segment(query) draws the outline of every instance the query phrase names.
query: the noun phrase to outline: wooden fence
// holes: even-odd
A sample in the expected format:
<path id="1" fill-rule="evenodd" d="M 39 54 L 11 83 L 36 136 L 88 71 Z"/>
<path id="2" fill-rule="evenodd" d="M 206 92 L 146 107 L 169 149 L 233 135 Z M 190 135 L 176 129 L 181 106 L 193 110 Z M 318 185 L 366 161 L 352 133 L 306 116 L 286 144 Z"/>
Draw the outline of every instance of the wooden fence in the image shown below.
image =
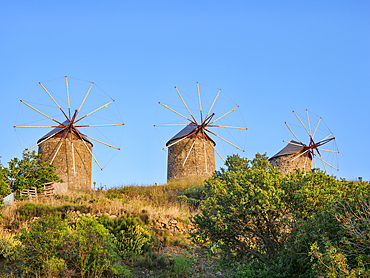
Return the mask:
<path id="1" fill-rule="evenodd" d="M 37 188 L 35 187 L 30 188 L 32 189 L 26 189 L 20 192 L 20 196 L 26 196 L 29 198 L 35 198 L 45 196 L 50 196 L 55 195 L 55 191 L 54 184 L 53 182 L 51 182 L 43 184 L 43 192 L 39 193 L 37 192 Z"/>

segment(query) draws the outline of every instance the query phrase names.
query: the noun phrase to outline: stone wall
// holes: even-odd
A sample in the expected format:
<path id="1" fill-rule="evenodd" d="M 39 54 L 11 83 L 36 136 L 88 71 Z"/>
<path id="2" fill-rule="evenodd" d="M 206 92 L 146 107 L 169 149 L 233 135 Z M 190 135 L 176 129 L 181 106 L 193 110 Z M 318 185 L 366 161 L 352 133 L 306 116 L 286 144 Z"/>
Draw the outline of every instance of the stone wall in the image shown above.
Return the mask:
<path id="1" fill-rule="evenodd" d="M 209 145 L 214 143 L 207 141 L 200 137 L 198 137 L 188 157 L 184 166 L 183 165 L 187 155 L 192 146 L 195 139 L 189 138 L 182 141 L 168 148 L 167 180 L 181 179 L 199 177 L 203 177 L 205 178 L 210 176 L 214 173 L 215 169 L 215 156 L 213 147 Z"/>
<path id="2" fill-rule="evenodd" d="M 83 189 L 91 188 L 91 168 L 92 158 L 90 153 L 83 142 L 76 138 L 73 141 L 75 172 L 73 168 L 72 147 L 70 140 L 66 139 L 62 144 L 52 164 L 56 167 L 56 174 L 62 179 L 64 184 L 67 184 L 69 188 Z M 50 139 L 39 145 L 39 154 L 42 154 L 42 162 L 47 161 L 51 161 L 58 147 L 61 138 L 50 138 Z M 85 142 L 88 147 L 92 152 L 92 144 L 88 142 Z"/>
<path id="3" fill-rule="evenodd" d="M 270 162 L 273 166 L 278 168 L 281 172 L 286 173 L 293 172 L 295 168 L 296 169 L 301 169 L 307 171 L 311 170 L 311 165 L 312 159 L 308 156 L 303 155 L 299 157 L 292 161 L 298 154 L 290 154 L 272 158 Z"/>

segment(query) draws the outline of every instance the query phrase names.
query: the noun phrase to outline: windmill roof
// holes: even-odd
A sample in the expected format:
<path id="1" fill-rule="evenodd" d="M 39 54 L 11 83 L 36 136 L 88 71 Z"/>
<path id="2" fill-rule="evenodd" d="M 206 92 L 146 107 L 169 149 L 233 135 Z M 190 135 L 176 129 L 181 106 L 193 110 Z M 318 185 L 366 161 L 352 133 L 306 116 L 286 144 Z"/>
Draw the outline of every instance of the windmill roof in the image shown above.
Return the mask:
<path id="1" fill-rule="evenodd" d="M 167 147 L 171 142 L 172 142 L 178 139 L 181 139 L 187 136 L 194 131 L 197 127 L 197 126 L 193 124 L 189 124 L 169 140 L 166 144 Z M 216 143 L 205 133 L 206 135 L 208 140 L 212 142 L 214 145 L 215 147 Z"/>
<path id="2" fill-rule="evenodd" d="M 304 147 L 302 144 L 302 143 L 292 140 L 283 148 L 283 149 L 269 159 L 270 161 L 273 157 L 274 158 L 286 155 L 294 154 L 302 150 Z"/>
<path id="3" fill-rule="evenodd" d="M 63 129 L 63 127 L 61 126 L 59 126 L 55 128 L 40 138 L 37 142 L 38 143 L 47 138 L 53 135 L 53 134 L 57 134 L 59 131 Z M 84 136 L 81 137 L 84 139 L 84 140 L 92 145 L 94 145 Z M 68 125 L 69 123 L 69 121 L 67 120 L 63 122 L 63 125 Z M 77 140 L 80 140 L 78 137 Z"/>

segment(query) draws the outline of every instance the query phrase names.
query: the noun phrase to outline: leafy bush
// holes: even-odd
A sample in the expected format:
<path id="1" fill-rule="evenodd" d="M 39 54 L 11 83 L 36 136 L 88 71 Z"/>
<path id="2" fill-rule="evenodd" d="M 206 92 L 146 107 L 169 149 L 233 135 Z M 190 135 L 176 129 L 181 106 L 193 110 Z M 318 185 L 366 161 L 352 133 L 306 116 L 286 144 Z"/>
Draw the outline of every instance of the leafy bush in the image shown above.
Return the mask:
<path id="1" fill-rule="evenodd" d="M 24 152 L 22 155 L 22 159 L 15 158 L 8 162 L 9 166 L 8 170 L 8 178 L 10 181 L 10 186 L 13 191 L 19 190 L 30 189 L 31 187 L 35 187 L 41 189 L 43 184 L 49 182 L 53 181 L 58 182 L 63 182 L 55 173 L 55 167 L 48 162 L 41 163 L 40 161 L 41 155 L 36 155 L 35 151 L 31 152 Z"/>
<path id="2" fill-rule="evenodd" d="M 324 231 L 310 247 L 310 258 L 312 263 L 312 268 L 316 274 L 322 275 L 324 277 L 370 277 L 370 252 L 369 248 L 370 244 L 370 204 L 368 200 L 362 203 L 348 202 L 339 203 L 334 207 L 334 211 L 332 215 L 332 221 L 336 226 L 338 232 L 336 236 Z"/>
<path id="3" fill-rule="evenodd" d="M 68 212 L 73 211 L 79 211 L 83 213 L 87 213 L 90 212 L 90 208 L 83 205 L 72 205 L 54 206 L 42 204 L 26 203 L 24 206 L 20 207 L 16 210 L 16 214 L 18 215 L 18 219 L 8 226 L 12 228 L 18 229 L 21 223 L 26 221 L 30 221 L 33 217 L 40 217 L 58 212 L 65 216 Z"/>
<path id="4" fill-rule="evenodd" d="M 141 254 L 146 250 L 151 249 L 153 240 L 150 231 L 148 227 L 144 225 L 140 218 L 136 216 L 132 218 L 128 213 L 127 215 L 119 218 L 112 219 L 105 215 L 104 215 L 99 218 L 99 222 L 103 224 L 109 231 L 114 237 L 114 242 L 119 252 L 120 256 L 124 259 L 128 261 L 132 261 L 135 257 Z"/>
<path id="5" fill-rule="evenodd" d="M 188 273 L 189 274 L 193 264 L 194 264 L 194 259 L 192 258 L 186 258 L 185 256 L 181 255 L 177 256 L 175 256 L 173 260 L 173 264 L 171 266 L 170 272 L 172 273 L 171 277 L 188 277 Z"/>
<path id="6" fill-rule="evenodd" d="M 109 273 L 123 277 L 129 277 L 129 272 L 119 260 L 112 238 L 107 230 L 95 220 L 83 217 L 71 226 L 66 219 L 62 219 L 60 214 L 53 214 L 42 217 L 39 221 L 31 223 L 30 228 L 22 231 L 17 237 L 22 244 L 23 248 L 18 257 L 17 266 L 20 275 L 31 276 L 41 276 L 45 275 L 49 277 L 59 276 L 73 275 L 77 274 L 81 277 L 102 277 L 103 273 Z"/>
<path id="7" fill-rule="evenodd" d="M 3 204 L 3 199 L 1 199 L 11 193 L 10 185 L 10 181 L 8 179 L 8 170 L 5 168 L 0 164 L 0 205 Z"/>
<path id="8" fill-rule="evenodd" d="M 217 171 L 214 177 L 207 180 L 205 187 L 207 198 L 200 204 L 201 212 L 191 220 L 197 229 L 191 236 L 198 242 L 209 242 L 217 243 L 226 254 L 264 261 L 270 260 L 282 250 L 288 237 L 287 231 L 291 222 L 291 218 L 285 202 L 286 192 L 281 187 L 284 177 L 280 171 L 274 168 L 269 164 L 266 156 L 258 154 L 255 159 L 251 161 L 234 156 L 228 158 L 226 164 L 230 168 Z"/>
<path id="9" fill-rule="evenodd" d="M 15 236 L 11 235 L 5 235 L 7 236 L 0 237 L 0 256 L 10 261 L 16 259 L 17 253 L 19 250 L 20 252 L 20 241 L 15 238 Z"/>
<path id="10" fill-rule="evenodd" d="M 370 245 L 370 223 L 365 219 L 370 219 L 370 207 L 365 208 L 360 205 L 370 197 L 370 185 L 364 181 L 350 182 L 343 179 L 339 180 L 316 169 L 309 172 L 297 171 L 284 175 L 270 165 L 266 156 L 258 154 L 251 161 L 235 155 L 227 158 L 226 164 L 227 168 L 216 172 L 214 176 L 206 181 L 204 192 L 206 196 L 200 205 L 200 213 L 191 219 L 196 229 L 190 234 L 196 242 L 219 248 L 228 257 L 239 258 L 239 273 L 257 277 L 311 277 L 319 274 L 317 266 L 318 258 L 332 259 L 331 265 L 338 264 L 340 258 L 349 271 L 355 271 L 356 275 L 367 272 L 367 266 L 370 262 L 370 249 L 364 248 Z M 339 204 L 347 204 L 347 208 L 340 208 Z"/>

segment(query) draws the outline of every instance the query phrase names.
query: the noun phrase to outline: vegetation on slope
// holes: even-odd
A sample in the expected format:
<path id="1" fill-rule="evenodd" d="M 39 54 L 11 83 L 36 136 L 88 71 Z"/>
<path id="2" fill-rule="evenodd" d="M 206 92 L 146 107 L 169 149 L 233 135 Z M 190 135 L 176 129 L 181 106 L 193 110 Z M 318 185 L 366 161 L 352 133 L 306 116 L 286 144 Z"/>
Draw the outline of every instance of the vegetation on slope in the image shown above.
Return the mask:
<path id="1" fill-rule="evenodd" d="M 228 157 L 225 166 L 212 177 L 204 182 L 193 180 L 148 186 L 128 186 L 106 190 L 70 192 L 65 195 L 27 200 L 18 200 L 16 204 L 2 208 L 2 227 L 0 241 L 0 268 L 4 277 L 218 277 L 369 277 L 370 213 L 369 186 L 368 182 L 339 180 L 316 169 L 306 173 L 299 171 L 285 175 L 270 165 L 266 156 L 258 154 L 252 161 L 235 155 Z"/>

